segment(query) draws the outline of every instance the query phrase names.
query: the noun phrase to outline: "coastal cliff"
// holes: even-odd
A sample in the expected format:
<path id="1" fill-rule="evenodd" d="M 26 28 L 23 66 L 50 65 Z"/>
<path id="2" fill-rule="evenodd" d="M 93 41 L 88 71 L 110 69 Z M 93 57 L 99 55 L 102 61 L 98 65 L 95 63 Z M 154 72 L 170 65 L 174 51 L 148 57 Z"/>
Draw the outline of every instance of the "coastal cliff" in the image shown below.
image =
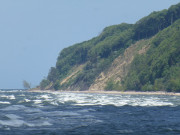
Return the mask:
<path id="1" fill-rule="evenodd" d="M 69 90 L 127 90 L 150 91 L 167 91 L 180 92 L 180 20 L 180 4 L 171 6 L 168 10 L 165 10 L 151 13 L 134 24 L 128 24 L 124 23 L 107 27 L 103 31 L 100 35 L 92 39 L 69 47 L 62 50 L 57 60 L 56 66 L 51 68 L 46 79 L 42 80 L 39 87 L 42 89 Z"/>

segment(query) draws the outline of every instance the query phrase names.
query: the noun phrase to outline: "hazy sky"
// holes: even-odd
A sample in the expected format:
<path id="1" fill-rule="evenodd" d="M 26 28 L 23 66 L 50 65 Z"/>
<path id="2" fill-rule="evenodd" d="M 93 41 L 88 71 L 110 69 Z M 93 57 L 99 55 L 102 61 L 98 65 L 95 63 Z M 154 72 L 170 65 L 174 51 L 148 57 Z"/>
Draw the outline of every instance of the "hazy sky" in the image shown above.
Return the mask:
<path id="1" fill-rule="evenodd" d="M 88 40 L 100 34 L 104 27 L 115 24 L 119 24 L 123 22 L 130 23 L 134 23 L 144 16 L 146 16 L 153 11 L 157 11 L 165 9 L 174 4 L 177 4 L 180 0 L 0 0 L 0 88 L 23 88 L 22 84 L 23 80 L 26 80 L 34 86 L 38 85 L 41 80 L 48 75 L 50 67 L 55 66 L 56 60 L 61 50 L 66 47 L 82 41 Z"/>

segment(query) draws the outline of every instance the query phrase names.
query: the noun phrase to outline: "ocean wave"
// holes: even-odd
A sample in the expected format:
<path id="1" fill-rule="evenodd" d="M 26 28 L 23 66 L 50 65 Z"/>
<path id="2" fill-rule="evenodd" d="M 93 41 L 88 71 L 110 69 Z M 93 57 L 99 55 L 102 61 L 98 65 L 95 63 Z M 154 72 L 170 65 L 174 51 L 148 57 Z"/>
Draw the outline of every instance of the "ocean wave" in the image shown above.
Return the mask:
<path id="1" fill-rule="evenodd" d="M 0 101 L 0 104 L 12 104 L 10 102 L 6 101 Z"/>
<path id="2" fill-rule="evenodd" d="M 16 99 L 14 95 L 0 95 L 1 98 L 4 98 L 12 100 Z"/>
<path id="3" fill-rule="evenodd" d="M 22 120 L 23 118 L 17 115 L 13 114 L 6 114 L 8 115 L 4 115 L 9 119 L 7 120 L 0 120 L 0 125 L 4 126 L 17 127 L 25 126 L 32 127 L 36 127 L 47 126 L 51 126 L 52 124 L 50 122 L 46 121 L 44 121 L 36 123 L 30 123 L 23 120 Z"/>
<path id="4" fill-rule="evenodd" d="M 22 110 L 26 109 L 26 107 L 22 105 L 12 105 L 7 107 L 6 107 L 2 109 L 0 109 L 1 110 L 6 111 L 10 111 L 20 110 L 24 109 Z"/>
<path id="5" fill-rule="evenodd" d="M 94 94 L 70 93 L 63 93 L 57 94 L 56 92 L 53 103 L 54 102 L 57 101 L 64 104 L 69 103 L 79 106 L 83 106 L 100 105 L 106 105 L 123 106 L 127 105 L 134 106 L 173 106 L 180 105 L 179 101 L 178 103 L 177 100 L 177 99 L 173 97 L 171 98 L 163 96 L 154 96 L 144 95 L 146 96 L 138 95 L 121 95 L 103 94 Z"/>
<path id="6" fill-rule="evenodd" d="M 4 115 L 8 118 L 10 119 L 8 120 L 0 120 L 0 124 L 4 126 L 18 127 L 22 126 L 22 125 L 26 123 L 22 120 L 19 119 L 22 118 L 18 116 L 13 114 L 6 114 L 8 115 Z"/>
<path id="7" fill-rule="evenodd" d="M 43 101 L 39 99 L 35 99 L 37 100 L 33 100 L 34 104 L 41 104 Z"/>

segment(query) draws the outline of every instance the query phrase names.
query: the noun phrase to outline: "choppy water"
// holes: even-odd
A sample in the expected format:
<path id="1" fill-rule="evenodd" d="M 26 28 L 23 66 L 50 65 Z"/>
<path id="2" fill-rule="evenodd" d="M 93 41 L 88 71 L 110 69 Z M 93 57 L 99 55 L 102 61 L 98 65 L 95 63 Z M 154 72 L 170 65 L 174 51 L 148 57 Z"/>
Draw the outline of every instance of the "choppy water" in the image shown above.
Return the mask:
<path id="1" fill-rule="evenodd" d="M 0 135 L 111 135 L 115 134 L 132 135 L 180 135 L 180 96 L 152 95 L 119 95 L 111 94 L 65 93 L 33 93 L 19 90 L 15 91 L 6 91 L 0 90 Z"/>

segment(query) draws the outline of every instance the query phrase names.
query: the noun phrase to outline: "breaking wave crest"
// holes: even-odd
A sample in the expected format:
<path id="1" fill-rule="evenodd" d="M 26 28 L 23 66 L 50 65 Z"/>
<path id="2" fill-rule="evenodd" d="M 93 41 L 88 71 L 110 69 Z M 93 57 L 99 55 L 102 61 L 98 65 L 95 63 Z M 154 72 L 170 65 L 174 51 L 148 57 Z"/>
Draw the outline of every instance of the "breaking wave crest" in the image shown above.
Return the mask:
<path id="1" fill-rule="evenodd" d="M 88 133 L 109 135 L 110 134 L 140 134 L 139 129 L 145 130 L 145 133 L 149 132 L 151 135 L 155 132 L 173 134 L 180 131 L 179 116 L 180 99 L 179 96 L 171 95 L 131 95 L 109 94 L 83 93 L 54 92 L 44 93 L 38 93 L 23 91 L 10 92 L 2 91 L 0 89 L 0 134 L 6 135 L 7 134 L 19 135 L 30 134 L 81 134 L 83 135 Z"/>
<path id="2" fill-rule="evenodd" d="M 132 106 L 175 106 L 180 105 L 180 101 L 178 97 L 174 96 L 160 95 L 124 95 L 104 94 L 95 94 L 89 93 L 91 94 L 83 93 L 63 93 L 56 92 L 52 93 L 46 93 L 40 96 L 38 99 L 34 100 L 34 103 L 37 104 L 41 104 L 44 102 L 48 102 L 48 103 L 53 105 L 64 104 L 68 103 L 71 104 L 78 106 L 97 105 L 106 105 L 123 106 L 127 105 Z"/>

